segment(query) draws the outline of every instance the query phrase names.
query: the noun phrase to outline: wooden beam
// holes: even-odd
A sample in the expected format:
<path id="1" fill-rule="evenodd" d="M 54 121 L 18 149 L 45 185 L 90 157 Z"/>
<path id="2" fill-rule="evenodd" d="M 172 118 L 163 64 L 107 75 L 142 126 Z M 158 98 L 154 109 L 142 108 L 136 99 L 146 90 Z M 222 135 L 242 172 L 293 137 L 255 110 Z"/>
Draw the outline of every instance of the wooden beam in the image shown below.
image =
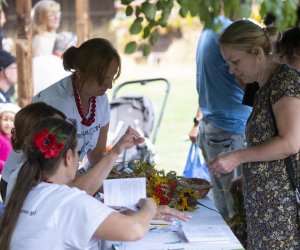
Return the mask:
<path id="1" fill-rule="evenodd" d="M 78 45 L 89 39 L 90 35 L 90 15 L 89 0 L 76 0 L 76 31 L 78 38 Z"/>
<path id="2" fill-rule="evenodd" d="M 17 34 L 18 34 L 16 42 L 16 53 L 18 72 L 18 103 L 20 107 L 23 107 L 30 103 L 33 95 L 32 65 L 32 33 L 31 16 L 32 0 L 23 0 L 21 1 L 16 1 L 17 25 Z"/>

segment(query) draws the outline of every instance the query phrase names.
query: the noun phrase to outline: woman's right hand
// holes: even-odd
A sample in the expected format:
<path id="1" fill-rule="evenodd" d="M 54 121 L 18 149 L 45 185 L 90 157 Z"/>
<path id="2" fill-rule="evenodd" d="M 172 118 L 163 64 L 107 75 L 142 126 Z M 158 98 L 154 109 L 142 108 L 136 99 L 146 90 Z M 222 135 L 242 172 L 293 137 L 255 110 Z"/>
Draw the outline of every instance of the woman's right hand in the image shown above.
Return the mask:
<path id="1" fill-rule="evenodd" d="M 141 198 L 138 203 L 137 205 L 140 209 L 144 209 L 148 211 L 149 209 L 152 213 L 153 211 L 153 219 L 157 213 L 157 206 L 155 202 L 152 198 Z"/>
<path id="2" fill-rule="evenodd" d="M 144 142 L 144 138 L 135 130 L 129 126 L 126 131 L 125 133 L 119 140 L 112 149 L 113 150 L 117 152 L 117 154 L 121 154 L 123 150 L 130 148 L 136 145 Z"/>
<path id="3" fill-rule="evenodd" d="M 140 208 L 147 207 L 151 207 L 155 209 L 157 209 L 157 206 L 155 202 L 152 198 L 141 198 L 139 201 L 137 206 Z"/>

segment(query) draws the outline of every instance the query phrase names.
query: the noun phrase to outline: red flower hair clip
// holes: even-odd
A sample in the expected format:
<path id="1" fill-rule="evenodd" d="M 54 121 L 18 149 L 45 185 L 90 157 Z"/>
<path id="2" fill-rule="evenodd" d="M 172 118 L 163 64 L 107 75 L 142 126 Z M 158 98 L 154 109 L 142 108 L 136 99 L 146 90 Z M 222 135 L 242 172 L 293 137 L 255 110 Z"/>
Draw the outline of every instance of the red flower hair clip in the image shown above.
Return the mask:
<path id="1" fill-rule="evenodd" d="M 53 158 L 53 159 L 58 157 L 60 153 L 64 146 L 63 143 L 57 142 L 57 139 L 54 133 L 49 133 L 48 129 L 45 129 L 41 131 L 41 132 L 34 135 L 33 142 L 36 147 L 39 148 L 40 151 L 44 156 L 47 159 Z"/>

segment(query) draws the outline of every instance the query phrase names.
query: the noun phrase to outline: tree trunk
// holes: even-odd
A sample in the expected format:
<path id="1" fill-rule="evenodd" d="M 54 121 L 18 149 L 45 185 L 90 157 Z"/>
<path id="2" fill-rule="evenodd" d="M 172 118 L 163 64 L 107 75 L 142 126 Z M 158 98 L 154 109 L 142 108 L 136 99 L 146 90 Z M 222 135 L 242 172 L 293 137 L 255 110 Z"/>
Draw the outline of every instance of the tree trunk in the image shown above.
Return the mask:
<path id="1" fill-rule="evenodd" d="M 17 25 L 18 32 L 18 36 L 16 42 L 16 53 L 18 72 L 18 103 L 20 107 L 23 107 L 30 103 L 33 95 L 32 65 L 32 33 L 31 16 L 32 0 L 23 0 L 21 1 L 16 1 Z"/>
<path id="2" fill-rule="evenodd" d="M 89 39 L 90 33 L 90 29 L 89 25 L 90 21 L 90 17 L 89 0 L 76 0 L 76 31 L 78 38 L 78 45 L 82 44 L 85 41 Z"/>

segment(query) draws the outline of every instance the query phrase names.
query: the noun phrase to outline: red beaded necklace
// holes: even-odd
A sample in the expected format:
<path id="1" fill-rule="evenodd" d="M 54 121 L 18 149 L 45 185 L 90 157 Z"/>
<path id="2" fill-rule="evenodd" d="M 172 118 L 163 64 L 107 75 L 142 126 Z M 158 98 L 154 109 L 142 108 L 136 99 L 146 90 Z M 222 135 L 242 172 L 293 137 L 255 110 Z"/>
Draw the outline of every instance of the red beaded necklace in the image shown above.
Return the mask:
<path id="1" fill-rule="evenodd" d="M 79 92 L 74 79 L 74 75 L 72 78 L 72 84 L 74 95 L 75 100 L 78 111 L 82 119 L 81 123 L 86 126 L 91 126 L 95 120 L 96 104 L 96 97 L 94 96 L 91 97 L 91 113 L 89 118 L 84 117 L 83 111 L 82 110 L 82 106 L 80 97 Z"/>

